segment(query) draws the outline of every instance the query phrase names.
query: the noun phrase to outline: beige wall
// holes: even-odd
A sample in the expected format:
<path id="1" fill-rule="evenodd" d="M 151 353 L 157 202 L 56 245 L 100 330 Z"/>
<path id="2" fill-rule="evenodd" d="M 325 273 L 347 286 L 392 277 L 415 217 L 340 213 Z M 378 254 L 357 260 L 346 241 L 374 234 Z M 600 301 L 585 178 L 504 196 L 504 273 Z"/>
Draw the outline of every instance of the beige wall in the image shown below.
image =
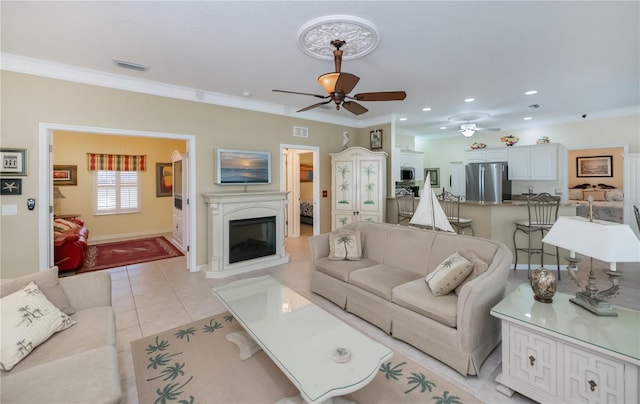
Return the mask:
<path id="1" fill-rule="evenodd" d="M 500 143 L 500 137 L 511 133 L 520 137 L 519 143 L 515 147 L 525 145 L 533 145 L 540 136 L 549 136 L 551 143 L 562 143 L 567 149 L 602 148 L 614 146 L 628 145 L 629 153 L 640 152 L 640 115 L 636 115 L 617 118 L 597 119 L 587 119 L 579 122 L 519 130 L 488 133 L 476 133 L 470 138 L 459 136 L 429 140 L 421 136 L 416 137 L 416 150 L 425 152 L 425 167 L 440 167 L 441 182 L 448 186 L 450 173 L 450 163 L 456 161 L 465 162 L 465 150 L 469 150 L 471 145 L 475 142 L 485 143 L 488 147 L 507 147 Z M 513 193 L 526 192 L 528 185 L 533 185 L 536 191 L 552 192 L 557 183 L 545 181 L 518 181 L 512 184 Z M 568 160 L 569 168 L 573 165 L 575 170 L 575 160 Z M 518 183 L 522 183 L 520 189 Z"/>
<path id="2" fill-rule="evenodd" d="M 313 201 L 313 186 L 314 182 L 312 181 L 310 182 L 300 182 L 300 200 Z M 313 167 L 313 153 L 304 153 L 300 154 L 300 164 L 308 166 Z"/>
<path id="3" fill-rule="evenodd" d="M 26 210 L 26 198 L 39 196 L 39 123 L 48 123 L 190 135 L 196 138 L 196 171 L 195 175 L 196 205 L 196 263 L 201 266 L 207 262 L 206 207 L 199 195 L 203 192 L 242 192 L 244 187 L 214 185 L 214 152 L 216 148 L 229 148 L 271 151 L 273 183 L 268 186 L 254 186 L 254 190 L 280 189 L 280 144 L 291 144 L 317 146 L 320 150 L 320 189 L 330 191 L 330 153 L 340 151 L 342 147 L 342 132 L 354 132 L 353 128 L 307 120 L 155 96 L 3 71 L 1 75 L 2 91 L 0 95 L 2 119 L 0 125 L 2 147 L 28 148 L 28 176 L 23 178 L 23 191 L 21 196 L 2 196 L 1 203 L 18 205 L 17 216 L 0 216 L 0 276 L 4 278 L 37 271 L 39 264 L 39 243 L 38 224 L 39 210 L 48 208 L 39 203 L 34 211 Z M 321 198 L 320 203 L 322 221 L 320 231 L 330 231 L 330 198 Z M 301 126 L 309 128 L 309 138 L 293 138 L 291 126 Z"/>
<path id="4" fill-rule="evenodd" d="M 55 213 L 79 213 L 90 231 L 90 242 L 112 238 L 172 232 L 172 197 L 156 197 L 156 163 L 171 163 L 171 153 L 176 150 L 181 153 L 186 153 L 186 141 L 179 140 L 111 135 L 102 135 L 73 132 L 55 131 L 53 137 L 53 165 L 76 165 L 78 170 L 78 182 L 76 186 L 59 186 L 66 198 L 54 200 Z M 88 170 L 86 153 L 147 155 L 147 170 L 140 173 L 142 187 L 141 192 L 141 200 L 142 212 L 137 213 L 113 215 L 93 215 L 93 173 Z"/>
<path id="5" fill-rule="evenodd" d="M 594 186 L 600 184 L 614 186 L 619 189 L 623 189 L 624 178 L 623 174 L 624 166 L 624 159 L 622 155 L 625 151 L 621 146 L 614 148 L 582 149 L 570 150 L 568 153 L 568 183 L 570 187 L 587 183 Z M 612 156 L 613 163 L 612 166 L 612 177 L 577 177 L 577 168 L 576 159 L 579 157 L 606 156 L 607 155 Z"/>

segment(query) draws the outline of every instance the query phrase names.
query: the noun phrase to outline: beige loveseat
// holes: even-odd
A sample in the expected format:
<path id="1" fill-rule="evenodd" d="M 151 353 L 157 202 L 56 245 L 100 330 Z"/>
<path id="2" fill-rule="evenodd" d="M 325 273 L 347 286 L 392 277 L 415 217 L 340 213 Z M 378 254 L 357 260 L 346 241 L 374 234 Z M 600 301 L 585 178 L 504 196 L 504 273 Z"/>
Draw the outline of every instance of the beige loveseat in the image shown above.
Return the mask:
<path id="1" fill-rule="evenodd" d="M 329 232 L 310 238 L 312 269 L 311 291 L 323 296 L 348 311 L 370 322 L 394 337 L 404 341 L 445 363 L 463 375 L 477 375 L 483 362 L 499 342 L 501 337 L 500 322 L 490 315 L 490 309 L 504 297 L 509 269 L 512 261 L 512 253 L 504 244 L 486 239 L 388 224 L 360 222 L 340 228 L 360 231 L 362 242 L 362 256 L 360 260 L 330 260 Z M 484 272 L 469 280 L 457 291 L 441 296 L 434 296 L 424 277 L 436 269 L 441 262 L 455 252 L 474 256 L 475 262 L 483 265 Z"/>
<path id="2" fill-rule="evenodd" d="M 28 285 L 33 280 L 45 296 L 59 309 L 70 316 L 76 323 L 70 327 L 56 333 L 34 349 L 10 370 L 1 372 L 1 382 L 0 402 L 4 403 L 120 403 L 122 394 L 117 356 L 115 318 L 111 303 L 111 280 L 109 272 L 96 272 L 62 278 L 58 281 L 56 268 L 10 280 L 3 280 L 0 284 L 2 298 Z"/>

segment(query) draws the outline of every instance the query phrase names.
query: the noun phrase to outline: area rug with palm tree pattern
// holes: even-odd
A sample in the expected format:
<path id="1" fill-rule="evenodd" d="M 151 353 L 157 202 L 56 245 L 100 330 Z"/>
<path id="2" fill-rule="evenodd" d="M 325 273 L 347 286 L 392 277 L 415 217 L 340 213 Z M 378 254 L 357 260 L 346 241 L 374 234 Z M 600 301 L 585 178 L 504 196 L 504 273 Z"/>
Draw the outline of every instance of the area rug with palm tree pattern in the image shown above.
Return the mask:
<path id="1" fill-rule="evenodd" d="M 153 237 L 148 238 L 97 244 L 88 246 L 85 255 L 83 266 L 74 273 L 80 273 L 112 268 L 169 258 L 184 255 L 175 246 L 164 237 Z"/>
<path id="2" fill-rule="evenodd" d="M 226 312 L 131 342 L 139 403 L 274 403 L 281 399 L 299 394 L 295 387 L 262 350 L 245 360 L 240 360 L 238 347 L 224 337 L 230 333 L 243 330 L 230 313 Z M 378 374 L 371 383 L 360 390 L 343 397 L 348 400 L 360 403 L 436 403 L 442 404 L 477 403 L 482 401 L 462 388 L 446 380 L 395 351 L 393 357 L 380 366 Z"/>

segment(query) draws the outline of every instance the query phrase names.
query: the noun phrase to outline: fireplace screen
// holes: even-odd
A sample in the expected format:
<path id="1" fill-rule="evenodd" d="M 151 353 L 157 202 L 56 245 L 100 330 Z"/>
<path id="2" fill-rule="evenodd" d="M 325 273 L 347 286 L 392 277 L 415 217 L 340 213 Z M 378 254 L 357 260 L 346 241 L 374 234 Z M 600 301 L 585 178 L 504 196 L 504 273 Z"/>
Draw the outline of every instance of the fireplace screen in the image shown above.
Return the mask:
<path id="1" fill-rule="evenodd" d="M 236 220 L 229 220 L 229 264 L 257 258 L 276 254 L 276 216 Z"/>

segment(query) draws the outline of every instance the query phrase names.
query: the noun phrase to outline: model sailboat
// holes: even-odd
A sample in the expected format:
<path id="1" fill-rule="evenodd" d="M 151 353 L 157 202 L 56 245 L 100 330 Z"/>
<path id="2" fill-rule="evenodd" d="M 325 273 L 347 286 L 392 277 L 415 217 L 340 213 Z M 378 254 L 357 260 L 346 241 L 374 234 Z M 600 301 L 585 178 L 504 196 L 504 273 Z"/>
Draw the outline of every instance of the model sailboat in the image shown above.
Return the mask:
<path id="1" fill-rule="evenodd" d="M 429 226 L 433 229 L 438 229 L 455 233 L 455 231 L 452 227 L 433 190 L 430 186 L 431 183 L 429 174 L 427 174 L 424 184 L 425 184 L 425 190 L 420 198 L 420 201 L 409 224 L 424 226 Z"/>

